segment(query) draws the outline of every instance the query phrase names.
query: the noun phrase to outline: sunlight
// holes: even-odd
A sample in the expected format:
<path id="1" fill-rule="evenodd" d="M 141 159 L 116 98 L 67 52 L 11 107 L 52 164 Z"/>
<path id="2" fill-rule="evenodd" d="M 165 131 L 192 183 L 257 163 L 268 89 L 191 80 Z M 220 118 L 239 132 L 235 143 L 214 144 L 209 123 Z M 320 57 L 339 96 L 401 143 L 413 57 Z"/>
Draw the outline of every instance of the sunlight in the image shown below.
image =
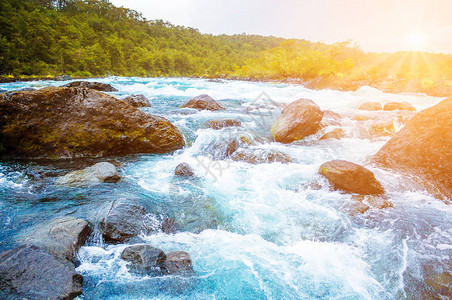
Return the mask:
<path id="1" fill-rule="evenodd" d="M 423 33 L 419 32 L 414 32 L 407 36 L 407 41 L 409 45 L 410 48 L 408 49 L 415 51 L 423 51 L 426 44 L 426 37 Z"/>

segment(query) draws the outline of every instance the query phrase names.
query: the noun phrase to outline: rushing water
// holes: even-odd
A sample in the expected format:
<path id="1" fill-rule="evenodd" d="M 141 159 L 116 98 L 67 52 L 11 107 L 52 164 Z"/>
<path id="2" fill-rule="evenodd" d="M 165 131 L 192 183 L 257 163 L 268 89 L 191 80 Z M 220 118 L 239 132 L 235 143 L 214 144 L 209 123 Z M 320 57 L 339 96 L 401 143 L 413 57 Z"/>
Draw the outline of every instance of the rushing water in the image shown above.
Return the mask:
<path id="1" fill-rule="evenodd" d="M 107 183 L 91 187 L 69 188 L 53 185 L 56 176 L 93 164 L 97 160 L 82 160 L 54 162 L 0 162 L 0 251 L 15 246 L 14 236 L 23 229 L 59 215 L 71 215 L 87 219 L 96 227 L 110 202 L 119 198 L 133 198 L 141 202 L 151 213 L 150 217 L 156 225 L 165 217 L 173 218 L 181 230 L 174 234 L 159 233 L 140 237 L 147 243 L 164 251 L 182 250 L 190 253 L 197 276 L 186 278 L 174 276 L 149 277 L 130 274 L 119 254 L 127 245 L 106 245 L 100 240 L 98 231 L 79 252 L 80 265 L 77 269 L 84 277 L 84 299 L 396 299 L 422 299 L 436 296 L 431 287 L 438 281 L 450 281 L 452 245 L 452 207 L 434 197 L 410 178 L 376 168 L 366 162 L 367 157 L 376 152 L 390 137 L 372 138 L 362 133 L 362 121 L 352 120 L 355 114 L 377 116 L 374 112 L 358 112 L 357 107 L 364 101 L 408 101 L 420 110 L 438 103 L 441 99 L 422 95 L 388 94 L 366 87 L 355 92 L 315 91 L 292 85 L 233 81 L 215 82 L 201 79 L 169 78 L 148 79 L 112 77 L 96 80 L 111 84 L 120 90 L 114 96 L 121 97 L 130 94 L 143 94 L 151 99 L 152 107 L 141 110 L 166 117 L 181 129 L 187 140 L 187 147 L 169 155 L 139 155 L 103 159 L 121 163 L 122 180 L 115 184 Z M 323 110 L 331 110 L 342 115 L 341 126 L 350 138 L 318 141 L 319 134 L 289 146 L 269 141 L 271 124 L 279 112 L 272 103 L 288 103 L 300 98 L 312 98 Z M 392 208 L 382 209 L 371 208 L 364 213 L 353 213 L 351 195 L 330 191 L 325 184 L 320 189 L 312 187 L 311 182 L 322 180 L 315 174 L 321 163 L 333 159 L 344 159 L 365 165 L 371 169 L 386 189 Z M 278 150 L 291 156 L 294 161 L 288 164 L 275 163 L 255 165 L 221 158 L 221 141 L 242 134 L 258 141 L 254 148 L 265 150 Z M 181 109 L 180 105 L 198 94 L 208 94 L 227 107 L 226 111 L 216 112 Z M 201 128 L 205 120 L 231 117 L 242 120 L 243 127 L 218 130 Z M 195 170 L 199 177 L 189 180 L 174 179 L 173 170 L 180 162 L 188 162 Z M 28 87 L 58 86 L 65 82 L 37 81 L 36 82 L 0 84 L 1 89 L 12 90 Z M 397 130 L 403 125 L 396 122 Z"/>

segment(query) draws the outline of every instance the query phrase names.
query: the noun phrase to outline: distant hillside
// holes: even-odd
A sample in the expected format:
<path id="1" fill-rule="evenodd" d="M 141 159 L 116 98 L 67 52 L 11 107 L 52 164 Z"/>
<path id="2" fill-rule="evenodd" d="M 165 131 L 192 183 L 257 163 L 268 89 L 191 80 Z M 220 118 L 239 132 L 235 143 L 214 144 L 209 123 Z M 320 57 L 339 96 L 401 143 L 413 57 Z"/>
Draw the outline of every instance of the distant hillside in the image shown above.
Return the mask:
<path id="1" fill-rule="evenodd" d="M 113 75 L 136 76 L 204 76 L 211 77 L 234 76 L 243 78 L 272 79 L 278 80 L 292 78 L 311 83 L 312 87 L 334 86 L 353 89 L 355 85 L 364 84 L 382 85 L 404 90 L 427 91 L 452 87 L 452 55 L 405 52 L 383 54 L 365 53 L 356 46 L 348 42 L 332 44 L 314 43 L 303 40 L 291 40 L 253 35 L 219 35 L 202 34 L 196 29 L 178 26 L 159 20 L 148 21 L 137 11 L 116 7 L 106 0 L 0 0 L 0 74 L 18 76 L 22 75 L 37 76 L 68 74 L 75 76 L 98 76 Z"/>

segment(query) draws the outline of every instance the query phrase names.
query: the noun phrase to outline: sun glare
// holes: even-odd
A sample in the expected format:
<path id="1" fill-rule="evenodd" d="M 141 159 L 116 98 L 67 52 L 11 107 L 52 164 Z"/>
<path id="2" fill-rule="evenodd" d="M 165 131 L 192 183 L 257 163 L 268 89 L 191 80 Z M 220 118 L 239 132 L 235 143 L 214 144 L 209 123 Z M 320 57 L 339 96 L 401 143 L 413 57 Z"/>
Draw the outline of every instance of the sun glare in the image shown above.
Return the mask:
<path id="1" fill-rule="evenodd" d="M 426 39 L 425 35 L 422 33 L 418 32 L 414 32 L 407 36 L 407 40 L 410 50 L 419 51 L 424 50 L 423 48 L 425 47 Z"/>

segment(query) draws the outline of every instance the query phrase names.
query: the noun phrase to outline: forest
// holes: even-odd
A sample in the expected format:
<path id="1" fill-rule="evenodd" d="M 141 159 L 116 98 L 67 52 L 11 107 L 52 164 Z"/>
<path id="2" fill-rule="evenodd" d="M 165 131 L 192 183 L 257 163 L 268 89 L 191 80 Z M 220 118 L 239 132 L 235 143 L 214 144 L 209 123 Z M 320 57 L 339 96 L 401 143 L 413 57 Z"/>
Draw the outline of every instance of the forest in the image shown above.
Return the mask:
<path id="1" fill-rule="evenodd" d="M 244 34 L 232 35 L 220 35 L 202 34 L 197 29 L 176 25 L 160 20 L 148 20 L 137 11 L 116 7 L 107 0 L 0 0 L 0 76 L 51 76 L 59 74 L 67 74 L 78 77 L 105 76 L 111 75 L 152 77 L 161 76 L 185 76 L 230 77 L 274 80 L 295 79 L 348 88 L 360 83 L 379 85 L 402 85 L 417 91 L 426 91 L 443 87 L 452 88 L 452 55 L 418 52 L 366 53 L 355 42 L 347 41 L 331 44 L 302 40 Z"/>

